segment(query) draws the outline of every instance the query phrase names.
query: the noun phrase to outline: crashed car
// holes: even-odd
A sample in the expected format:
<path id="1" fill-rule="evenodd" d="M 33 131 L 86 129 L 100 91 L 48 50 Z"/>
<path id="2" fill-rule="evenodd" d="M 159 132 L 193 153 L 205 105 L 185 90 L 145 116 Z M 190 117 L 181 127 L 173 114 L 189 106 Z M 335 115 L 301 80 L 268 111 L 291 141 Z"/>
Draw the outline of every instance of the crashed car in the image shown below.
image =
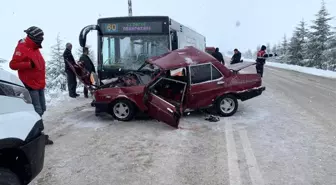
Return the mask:
<path id="1" fill-rule="evenodd" d="M 214 106 L 218 113 L 223 116 L 231 116 L 237 111 L 238 105 L 238 100 L 244 101 L 260 95 L 266 89 L 262 85 L 262 78 L 257 74 L 239 74 L 240 70 L 254 64 L 253 63 L 247 64 L 235 68 L 229 69 L 223 65 L 210 55 L 193 47 L 187 47 L 185 48 L 172 51 L 160 56 L 149 58 L 139 69 L 135 71 L 111 80 L 100 83 L 94 75 L 88 73 L 80 66 L 71 66 L 77 76 L 94 94 L 94 105 L 97 113 L 102 112 L 110 113 L 116 119 L 122 121 L 127 121 L 132 120 L 138 111 L 146 113 L 153 118 L 166 123 L 173 127 L 178 128 L 180 118 L 183 112 Z"/>

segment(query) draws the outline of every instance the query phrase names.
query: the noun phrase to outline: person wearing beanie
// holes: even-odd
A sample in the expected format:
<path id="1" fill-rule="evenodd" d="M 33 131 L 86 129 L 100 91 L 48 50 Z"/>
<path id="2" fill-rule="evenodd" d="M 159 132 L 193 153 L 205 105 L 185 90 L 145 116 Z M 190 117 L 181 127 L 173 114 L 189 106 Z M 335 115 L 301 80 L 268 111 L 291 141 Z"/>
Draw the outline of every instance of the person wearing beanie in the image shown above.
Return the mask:
<path id="1" fill-rule="evenodd" d="M 42 43 L 44 39 L 44 32 L 39 28 L 35 26 L 32 26 L 27 29 L 23 31 L 27 34 L 27 37 L 19 41 L 15 49 L 12 59 L 9 64 L 10 68 L 18 71 L 18 75 L 20 79 L 29 92 L 32 100 L 32 103 L 36 112 L 42 117 L 42 116 L 46 110 L 46 106 L 44 90 L 46 85 L 46 79 L 45 81 L 46 71 L 45 60 L 41 54 L 39 49 L 42 48 Z M 48 135 L 46 135 L 46 144 L 53 144 L 53 141 L 50 140 Z"/>
<path id="2" fill-rule="evenodd" d="M 277 56 L 276 52 L 273 56 L 273 54 L 268 54 L 266 53 L 266 49 L 267 49 L 265 45 L 262 45 L 260 50 L 257 52 L 256 67 L 257 74 L 258 74 L 262 77 L 263 77 L 264 67 L 265 61 L 266 63 L 266 58 L 270 57 Z"/>

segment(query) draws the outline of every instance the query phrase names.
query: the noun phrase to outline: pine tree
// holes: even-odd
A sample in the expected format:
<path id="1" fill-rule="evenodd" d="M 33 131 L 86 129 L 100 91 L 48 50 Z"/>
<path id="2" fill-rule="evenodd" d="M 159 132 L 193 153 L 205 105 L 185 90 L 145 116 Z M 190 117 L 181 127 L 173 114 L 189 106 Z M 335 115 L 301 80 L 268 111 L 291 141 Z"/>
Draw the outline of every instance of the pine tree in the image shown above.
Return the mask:
<path id="1" fill-rule="evenodd" d="M 52 46 L 51 47 L 51 60 L 47 62 L 46 70 L 47 76 L 47 88 L 49 91 L 54 90 L 58 90 L 65 91 L 66 89 L 66 84 L 67 80 L 66 79 L 65 68 L 65 64 L 63 59 L 63 55 L 64 49 L 62 40 L 60 39 L 60 35 L 58 34 L 56 38 L 56 43 Z"/>
<path id="2" fill-rule="evenodd" d="M 333 36 L 331 37 L 330 38 L 328 44 L 328 49 L 324 53 L 324 54 L 326 57 L 327 65 L 327 69 L 329 70 L 336 71 L 336 29 L 335 27 L 335 32 L 333 32 Z"/>
<path id="3" fill-rule="evenodd" d="M 278 50 L 277 45 L 273 45 L 272 50 L 271 48 L 272 53 L 278 53 Z"/>
<path id="4" fill-rule="evenodd" d="M 290 42 L 288 46 L 288 59 L 290 64 L 301 65 L 305 64 L 304 63 L 304 59 L 306 56 L 306 45 L 307 41 L 308 31 L 306 28 L 304 20 L 302 20 L 299 25 L 294 31 Z"/>
<path id="5" fill-rule="evenodd" d="M 0 58 L 0 63 L 6 63 L 7 61 L 7 60 Z"/>
<path id="6" fill-rule="evenodd" d="M 280 48 L 280 54 L 279 59 L 281 63 L 287 63 L 288 61 L 288 43 L 286 33 L 283 38 L 283 40 L 279 45 L 278 47 Z"/>
<path id="7" fill-rule="evenodd" d="M 267 53 L 271 53 L 271 47 L 270 43 L 267 43 L 266 46 L 267 50 L 266 48 Z"/>
<path id="8" fill-rule="evenodd" d="M 319 11 L 316 15 L 316 20 L 313 21 L 313 25 L 311 27 L 312 30 L 309 36 L 309 43 L 308 48 L 309 58 L 309 62 L 308 66 L 311 67 L 316 67 L 320 69 L 326 69 L 328 65 L 327 59 L 325 55 L 322 54 L 328 49 L 328 41 L 331 37 L 332 33 L 331 30 L 331 26 L 329 25 L 329 21 L 332 20 L 326 8 L 324 0 L 322 0 L 321 4 L 321 8 Z"/>
<path id="9" fill-rule="evenodd" d="M 244 53 L 244 57 L 247 59 L 252 59 L 253 57 L 252 51 L 249 49 L 247 49 L 249 50 Z"/>

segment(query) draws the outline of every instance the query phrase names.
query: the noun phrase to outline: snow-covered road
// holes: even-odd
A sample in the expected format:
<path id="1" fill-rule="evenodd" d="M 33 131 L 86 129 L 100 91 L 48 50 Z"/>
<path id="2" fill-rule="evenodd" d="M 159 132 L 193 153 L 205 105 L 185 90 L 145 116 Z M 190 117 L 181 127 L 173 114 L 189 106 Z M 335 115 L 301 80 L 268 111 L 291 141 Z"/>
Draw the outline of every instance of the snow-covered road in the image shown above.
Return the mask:
<path id="1" fill-rule="evenodd" d="M 143 119 L 131 122 L 121 122 L 113 121 L 108 117 L 95 117 L 93 108 L 89 106 L 90 101 L 82 98 L 70 101 L 63 101 L 60 106 L 50 108 L 44 118 L 47 130 L 56 143 L 47 147 L 44 169 L 32 184 L 37 185 L 82 185 L 101 184 L 122 185 L 126 184 L 137 185 L 174 185 L 217 185 L 221 184 L 228 185 L 264 185 L 268 184 L 281 185 L 336 184 L 336 81 L 324 78 L 276 68 L 267 67 L 265 72 L 264 83 L 267 88 L 264 94 L 254 99 L 241 103 L 238 112 L 233 116 L 214 123 L 203 120 L 203 115 L 195 113 L 183 118 L 181 122 L 182 129 L 177 130 L 153 120 Z M 255 72 L 254 66 L 247 70 Z"/>

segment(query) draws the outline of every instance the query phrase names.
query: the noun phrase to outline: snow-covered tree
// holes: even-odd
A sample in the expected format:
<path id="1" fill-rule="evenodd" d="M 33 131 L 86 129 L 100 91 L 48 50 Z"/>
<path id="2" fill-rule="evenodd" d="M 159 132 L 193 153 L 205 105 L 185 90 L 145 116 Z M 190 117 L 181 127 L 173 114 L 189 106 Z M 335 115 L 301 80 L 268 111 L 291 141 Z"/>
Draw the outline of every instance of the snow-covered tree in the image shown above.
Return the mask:
<path id="1" fill-rule="evenodd" d="M 328 44 L 328 48 L 324 53 L 324 54 L 326 57 L 327 65 L 327 69 L 330 70 L 336 71 L 336 33 L 336 29 L 335 27 L 335 32 L 333 32 L 333 36 L 331 37 L 330 38 Z"/>
<path id="2" fill-rule="evenodd" d="M 56 38 L 56 43 L 52 46 L 51 47 L 51 58 L 52 59 L 47 62 L 46 70 L 47 76 L 47 88 L 49 91 L 52 90 L 58 90 L 65 91 L 66 89 L 66 83 L 67 83 L 65 71 L 65 65 L 63 57 L 63 53 L 65 49 L 62 41 L 59 34 L 58 34 Z"/>
<path id="3" fill-rule="evenodd" d="M 274 45 L 273 46 L 271 50 L 272 53 L 278 53 L 278 49 L 276 44 Z"/>
<path id="4" fill-rule="evenodd" d="M 253 54 L 251 50 L 249 49 L 247 49 L 249 50 L 244 53 L 244 57 L 248 59 L 253 59 Z"/>
<path id="5" fill-rule="evenodd" d="M 266 46 L 267 50 L 266 48 L 267 53 L 271 53 L 271 48 L 272 50 L 270 43 L 267 43 Z"/>
<path id="6" fill-rule="evenodd" d="M 0 63 L 6 63 L 7 61 L 7 60 L 0 58 Z"/>
<path id="7" fill-rule="evenodd" d="M 311 31 L 309 37 L 308 53 L 309 55 L 309 62 L 308 66 L 312 67 L 316 67 L 320 69 L 326 69 L 328 66 L 328 62 L 326 57 L 324 54 L 325 51 L 329 49 L 328 40 L 331 38 L 332 34 L 331 29 L 331 25 L 329 25 L 329 21 L 332 20 L 332 17 L 329 17 L 329 14 L 326 8 L 324 0 L 322 0 L 321 4 L 321 8 L 319 11 L 316 15 L 316 20 L 313 21 L 313 25 L 311 27 Z"/>
<path id="8" fill-rule="evenodd" d="M 301 65 L 305 64 L 304 63 L 304 60 L 306 56 L 307 51 L 306 50 L 308 31 L 306 28 L 306 25 L 304 20 L 302 20 L 299 25 L 299 26 L 294 30 L 293 35 L 288 46 L 288 59 L 290 64 Z"/>
<path id="9" fill-rule="evenodd" d="M 279 61 L 282 63 L 287 63 L 288 61 L 288 43 L 286 33 L 283 38 L 283 41 L 278 45 L 279 51 Z"/>

